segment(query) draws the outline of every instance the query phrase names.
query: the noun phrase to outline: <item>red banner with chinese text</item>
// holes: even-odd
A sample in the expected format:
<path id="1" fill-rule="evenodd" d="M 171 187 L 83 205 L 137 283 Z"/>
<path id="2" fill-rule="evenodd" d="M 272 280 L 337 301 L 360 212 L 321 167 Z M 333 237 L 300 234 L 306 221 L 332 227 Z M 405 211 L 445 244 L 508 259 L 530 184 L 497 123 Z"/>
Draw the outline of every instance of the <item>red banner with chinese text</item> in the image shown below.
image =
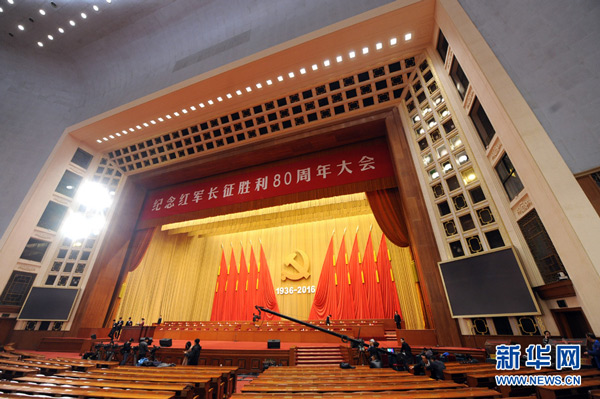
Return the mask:
<path id="1" fill-rule="evenodd" d="M 237 174 L 200 181 L 186 185 L 154 191 L 147 196 L 140 220 L 145 220 L 164 217 L 234 204 L 297 193 L 394 176 L 394 171 L 387 146 L 384 141 L 378 140 L 345 149 L 319 153 L 314 156 L 262 168 L 247 172 L 241 171 Z"/>

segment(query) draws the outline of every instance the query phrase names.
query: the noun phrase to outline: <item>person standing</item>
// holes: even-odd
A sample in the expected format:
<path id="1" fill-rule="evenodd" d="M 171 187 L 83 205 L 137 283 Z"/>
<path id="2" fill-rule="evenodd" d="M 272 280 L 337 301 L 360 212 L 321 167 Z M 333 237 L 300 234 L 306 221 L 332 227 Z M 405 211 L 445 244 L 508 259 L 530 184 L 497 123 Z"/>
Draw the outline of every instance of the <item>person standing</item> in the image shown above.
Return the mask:
<path id="1" fill-rule="evenodd" d="M 132 350 L 132 344 L 134 340 L 133 338 L 130 338 L 130 340 L 124 343 L 124 344 L 121 350 L 123 357 L 122 362 L 121 360 L 120 365 L 125 365 Z"/>
<path id="2" fill-rule="evenodd" d="M 589 332 L 585 335 L 588 343 L 588 348 L 585 352 L 591 357 L 591 363 L 594 368 L 600 369 L 600 342 L 593 333 Z M 591 349 L 590 347 L 591 344 Z"/>
<path id="3" fill-rule="evenodd" d="M 112 327 L 108 335 L 111 341 L 113 341 L 116 333 L 117 327 L 117 323 L 115 319 L 113 319 L 113 322 Z"/>
<path id="4" fill-rule="evenodd" d="M 146 358 L 148 353 L 149 342 L 149 338 L 146 337 L 141 340 L 139 344 L 138 355 L 139 359 Z"/>
<path id="5" fill-rule="evenodd" d="M 402 321 L 400 316 L 398 312 L 396 311 L 395 310 L 394 319 L 396 326 L 397 329 L 401 329 L 401 321 Z"/>
<path id="6" fill-rule="evenodd" d="M 157 325 L 160 325 L 162 322 L 162 315 L 159 315 L 158 322 L 157 320 Z"/>
<path id="7" fill-rule="evenodd" d="M 119 339 L 124 323 L 121 316 L 120 318 L 119 316 L 119 320 L 117 321 L 115 334 L 114 335 L 115 339 Z"/>
<path id="8" fill-rule="evenodd" d="M 131 318 L 130 316 L 125 324 L 125 326 L 129 327 L 133 326 L 133 322 Z"/>
<path id="9" fill-rule="evenodd" d="M 412 350 L 408 343 L 406 343 L 405 339 L 401 337 L 401 346 L 400 351 L 402 359 L 403 361 L 404 359 L 405 364 L 412 364 L 413 362 L 413 357 Z"/>
<path id="10" fill-rule="evenodd" d="M 194 342 L 196 342 L 195 343 L 187 353 L 188 360 L 187 364 L 190 365 L 198 365 L 199 358 L 200 352 L 202 348 L 199 344 L 200 340 L 199 338 L 196 338 Z"/>
<path id="11" fill-rule="evenodd" d="M 328 316 L 327 314 L 326 321 L 326 325 L 329 326 L 330 326 L 331 322 L 331 314 L 329 314 Z"/>

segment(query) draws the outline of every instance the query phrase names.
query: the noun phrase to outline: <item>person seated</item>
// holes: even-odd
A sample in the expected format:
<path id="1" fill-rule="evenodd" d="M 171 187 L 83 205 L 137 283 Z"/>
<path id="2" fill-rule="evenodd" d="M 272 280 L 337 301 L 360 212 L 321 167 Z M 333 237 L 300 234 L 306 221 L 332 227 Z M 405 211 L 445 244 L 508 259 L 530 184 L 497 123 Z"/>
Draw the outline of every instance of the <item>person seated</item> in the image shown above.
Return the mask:
<path id="1" fill-rule="evenodd" d="M 586 335 L 588 349 L 583 352 L 586 353 L 591 357 L 591 366 L 600 369 L 600 342 L 593 333 L 589 332 Z"/>

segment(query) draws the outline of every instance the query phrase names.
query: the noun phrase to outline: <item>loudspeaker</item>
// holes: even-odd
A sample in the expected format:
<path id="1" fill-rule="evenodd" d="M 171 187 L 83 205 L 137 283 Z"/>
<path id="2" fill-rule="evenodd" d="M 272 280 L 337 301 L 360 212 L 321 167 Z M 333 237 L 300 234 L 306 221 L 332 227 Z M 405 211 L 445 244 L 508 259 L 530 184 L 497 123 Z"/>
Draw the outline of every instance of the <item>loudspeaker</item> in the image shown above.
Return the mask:
<path id="1" fill-rule="evenodd" d="M 95 340 L 97 338 L 96 334 L 92 334 L 91 337 L 91 339 Z"/>
<path id="2" fill-rule="evenodd" d="M 279 349 L 280 347 L 280 340 L 268 340 L 267 347 L 270 349 Z"/>
<path id="3" fill-rule="evenodd" d="M 160 346 L 163 347 L 171 347 L 172 345 L 172 339 L 162 338 L 164 339 L 160 339 Z"/>

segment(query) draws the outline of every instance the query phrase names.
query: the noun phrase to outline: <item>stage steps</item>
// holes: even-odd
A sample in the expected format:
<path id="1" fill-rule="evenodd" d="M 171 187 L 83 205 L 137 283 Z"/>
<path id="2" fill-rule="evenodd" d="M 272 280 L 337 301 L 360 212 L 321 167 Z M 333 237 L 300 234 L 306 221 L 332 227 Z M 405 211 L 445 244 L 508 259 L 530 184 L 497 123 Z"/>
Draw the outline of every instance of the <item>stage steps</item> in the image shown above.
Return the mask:
<path id="1" fill-rule="evenodd" d="M 339 347 L 297 347 L 296 356 L 296 366 L 329 365 L 339 365 L 339 363 L 344 362 L 343 357 Z"/>

